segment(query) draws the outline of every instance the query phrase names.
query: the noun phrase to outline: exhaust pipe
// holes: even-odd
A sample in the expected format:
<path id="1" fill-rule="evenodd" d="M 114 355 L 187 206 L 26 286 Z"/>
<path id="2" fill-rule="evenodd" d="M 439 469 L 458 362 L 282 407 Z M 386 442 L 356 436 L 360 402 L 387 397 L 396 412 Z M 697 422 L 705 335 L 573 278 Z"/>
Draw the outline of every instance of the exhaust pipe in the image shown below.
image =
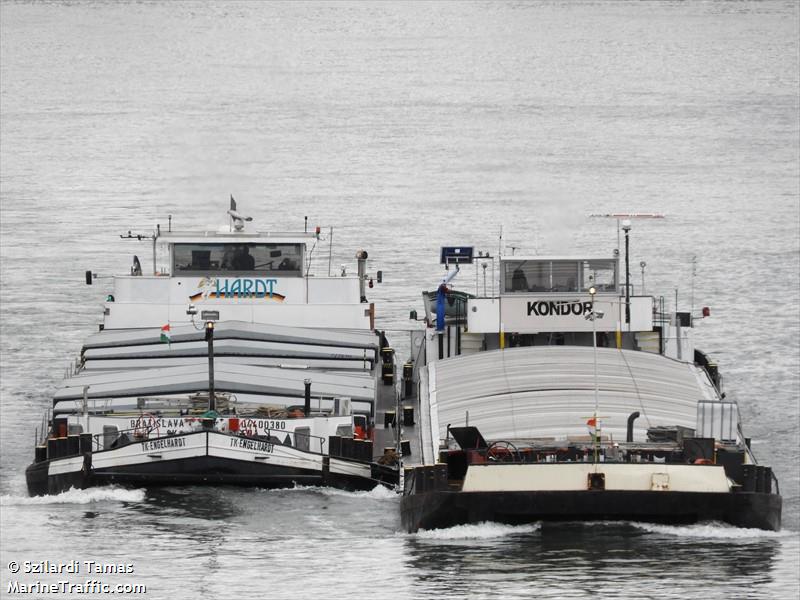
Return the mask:
<path id="1" fill-rule="evenodd" d="M 305 387 L 304 404 L 304 413 L 307 418 L 310 414 L 311 408 L 311 379 L 305 379 L 304 382 Z"/>
<path id="2" fill-rule="evenodd" d="M 356 253 L 360 295 L 360 303 L 367 303 L 366 292 L 366 266 L 368 254 L 363 248 Z"/>
<path id="3" fill-rule="evenodd" d="M 627 429 L 626 442 L 633 442 L 633 431 L 634 421 L 640 416 L 640 412 L 637 411 L 630 414 L 627 421 Z"/>

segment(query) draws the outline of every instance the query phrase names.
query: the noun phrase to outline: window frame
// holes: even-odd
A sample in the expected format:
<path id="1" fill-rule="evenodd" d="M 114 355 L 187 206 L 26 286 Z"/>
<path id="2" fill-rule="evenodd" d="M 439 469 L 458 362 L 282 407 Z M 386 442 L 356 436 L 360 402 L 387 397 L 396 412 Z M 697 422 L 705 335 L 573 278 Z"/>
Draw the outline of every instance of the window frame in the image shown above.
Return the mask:
<path id="1" fill-rule="evenodd" d="M 208 242 L 183 242 L 170 244 L 170 262 L 172 276 L 186 276 L 209 275 L 223 277 L 303 277 L 305 244 L 298 242 L 246 242 L 210 241 Z M 228 252 L 234 252 L 246 246 L 255 264 L 254 269 L 230 268 L 222 268 L 226 260 L 235 260 Z M 196 259 L 195 253 L 208 252 L 208 266 L 194 266 Z M 277 266 L 288 259 L 289 265 L 295 267 L 282 269 Z M 270 256 L 275 252 L 280 252 L 278 256 Z M 262 268 L 268 264 L 270 268 Z M 266 261 L 259 264 L 258 260 Z"/>
<path id="2" fill-rule="evenodd" d="M 604 266 L 606 274 L 611 273 L 613 279 L 611 283 L 594 283 L 599 293 L 616 293 L 619 289 L 619 267 L 617 259 L 544 259 L 528 258 L 517 260 L 503 260 L 504 270 L 502 274 L 502 294 L 568 294 L 587 293 L 590 285 L 587 278 L 590 266 L 595 265 L 594 271 L 598 274 Z M 514 275 L 519 268 L 521 274 L 514 283 Z M 565 283 L 559 284 L 559 280 L 565 280 Z M 571 281 L 575 282 L 571 285 L 566 285 Z M 516 285 L 519 289 L 513 289 Z M 524 287 L 520 287 L 524 282 Z"/>

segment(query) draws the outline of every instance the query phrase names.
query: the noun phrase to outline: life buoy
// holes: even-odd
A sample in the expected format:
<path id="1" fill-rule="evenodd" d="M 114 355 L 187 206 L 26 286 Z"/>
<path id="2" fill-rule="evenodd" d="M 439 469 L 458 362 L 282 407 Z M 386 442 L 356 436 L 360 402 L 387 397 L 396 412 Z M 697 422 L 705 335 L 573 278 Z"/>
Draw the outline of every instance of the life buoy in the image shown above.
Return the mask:
<path id="1" fill-rule="evenodd" d="M 714 463 L 712 460 L 704 458 L 699 458 L 695 460 L 693 464 L 698 465 L 713 465 Z"/>

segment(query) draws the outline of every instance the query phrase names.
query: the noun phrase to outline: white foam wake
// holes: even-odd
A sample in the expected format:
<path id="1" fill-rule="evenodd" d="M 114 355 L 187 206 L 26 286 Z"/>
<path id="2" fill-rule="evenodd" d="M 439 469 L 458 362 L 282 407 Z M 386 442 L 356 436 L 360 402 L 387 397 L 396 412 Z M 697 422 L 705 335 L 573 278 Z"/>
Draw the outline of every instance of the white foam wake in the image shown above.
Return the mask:
<path id="1" fill-rule="evenodd" d="M 335 496 L 344 495 L 350 497 L 360 497 L 378 500 L 398 499 L 398 495 L 397 492 L 382 485 L 379 485 L 368 491 L 356 491 L 352 492 L 333 488 L 320 488 L 320 490 L 324 495 Z"/>
<path id="2" fill-rule="evenodd" d="M 686 538 L 700 538 L 733 540 L 737 539 L 744 540 L 752 540 L 758 538 L 778 538 L 795 536 L 795 532 L 784 530 L 775 532 L 752 528 L 739 528 L 722 522 L 707 522 L 688 525 L 666 525 L 635 522 L 630 524 L 647 532 Z"/>
<path id="3" fill-rule="evenodd" d="M 33 497 L 9 495 L 0 495 L 0 506 L 29 505 L 74 504 L 86 504 L 109 501 L 126 502 L 141 502 L 145 500 L 146 495 L 143 489 L 127 489 L 115 487 L 96 487 L 82 490 L 73 488 L 56 495 L 39 496 Z"/>
<path id="4" fill-rule="evenodd" d="M 317 493 L 328 496 L 341 496 L 353 498 L 367 498 L 377 500 L 386 500 L 399 498 L 397 492 L 382 485 L 377 486 L 371 490 L 367 491 L 349 491 L 336 488 L 321 486 L 310 486 L 296 485 L 291 488 L 260 489 L 263 493 L 282 494 L 293 492 L 308 492 Z"/>
<path id="5" fill-rule="evenodd" d="M 459 525 L 444 529 L 421 530 L 414 535 L 419 539 L 450 540 L 487 539 L 526 534 L 538 531 L 541 527 L 541 523 L 536 523 L 520 525 L 509 525 L 492 522 L 483 522 L 475 524 Z"/>

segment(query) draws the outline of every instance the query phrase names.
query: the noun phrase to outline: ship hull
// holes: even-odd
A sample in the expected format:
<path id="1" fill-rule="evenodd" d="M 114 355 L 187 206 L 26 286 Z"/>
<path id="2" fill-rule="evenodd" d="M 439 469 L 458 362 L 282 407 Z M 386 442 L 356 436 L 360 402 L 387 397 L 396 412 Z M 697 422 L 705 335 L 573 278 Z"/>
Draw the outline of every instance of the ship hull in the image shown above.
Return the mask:
<path id="1" fill-rule="evenodd" d="M 249 440 L 213 432 L 199 432 L 191 434 L 132 443 L 119 448 L 32 463 L 26 470 L 27 489 L 31 496 L 61 493 L 72 488 L 82 489 L 113 484 L 129 487 L 188 485 L 229 485 L 283 488 L 297 485 L 328 486 L 351 490 L 369 490 L 380 484 L 394 485 L 397 473 L 367 462 L 327 456 L 256 440 Z"/>
<path id="2" fill-rule="evenodd" d="M 431 491 L 404 495 L 401 501 L 402 528 L 412 533 L 422 529 L 444 528 L 487 521 L 511 524 L 519 524 L 543 521 L 608 521 L 621 520 L 673 524 L 689 524 L 704 521 L 721 521 L 738 527 L 777 531 L 781 525 L 781 498 L 778 494 L 755 492 L 730 492 L 724 493 L 657 491 L 586 490 L 582 491 L 511 491 L 493 492 Z"/>

